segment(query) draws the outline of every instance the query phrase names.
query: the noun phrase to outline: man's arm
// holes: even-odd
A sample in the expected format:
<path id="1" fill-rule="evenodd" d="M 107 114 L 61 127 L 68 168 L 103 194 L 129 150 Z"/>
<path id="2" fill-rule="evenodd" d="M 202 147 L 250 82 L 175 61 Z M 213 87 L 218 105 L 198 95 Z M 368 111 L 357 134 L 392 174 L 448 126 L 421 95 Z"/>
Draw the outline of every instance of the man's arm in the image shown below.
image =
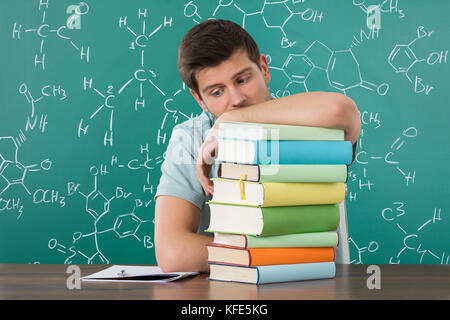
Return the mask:
<path id="1" fill-rule="evenodd" d="M 262 103 L 235 109 L 224 113 L 218 118 L 216 122 L 225 121 L 235 121 L 269 123 L 292 125 L 299 125 L 321 127 L 337 129 L 343 129 L 345 133 L 345 140 L 356 143 L 360 133 L 361 125 L 359 113 L 355 103 L 352 99 L 342 94 L 331 92 L 307 92 L 271 100 Z"/>
<path id="2" fill-rule="evenodd" d="M 344 130 L 344 139 L 353 143 L 354 149 L 360 134 L 361 124 L 359 113 L 355 102 L 350 98 L 342 94 L 331 92 L 308 92 L 271 100 L 258 104 L 238 108 L 224 113 L 217 119 L 215 124 L 209 133 L 200 149 L 197 161 L 196 170 L 196 174 L 207 196 L 212 195 L 214 191 L 213 184 L 209 179 L 210 168 L 216 154 L 217 142 L 214 135 L 217 135 L 218 125 L 221 121 L 234 121 L 267 123 L 321 127 Z"/>
<path id="3" fill-rule="evenodd" d="M 209 272 L 209 266 L 207 263 L 208 255 L 205 245 L 212 242 L 214 238 L 196 233 L 199 224 L 200 214 L 200 209 L 190 202 L 181 198 L 173 196 L 159 196 L 156 198 L 155 211 L 155 242 L 156 258 L 159 266 L 165 272 L 186 271 Z"/>

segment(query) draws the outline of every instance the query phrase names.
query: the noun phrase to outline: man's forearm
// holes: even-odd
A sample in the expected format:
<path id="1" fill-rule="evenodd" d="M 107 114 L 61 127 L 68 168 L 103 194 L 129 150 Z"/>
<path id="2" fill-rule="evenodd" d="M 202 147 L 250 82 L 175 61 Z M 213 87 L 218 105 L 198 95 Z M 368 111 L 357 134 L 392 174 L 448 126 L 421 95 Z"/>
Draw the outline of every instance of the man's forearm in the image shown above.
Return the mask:
<path id="1" fill-rule="evenodd" d="M 353 100 L 341 94 L 329 92 L 308 92 L 271 100 L 260 104 L 252 105 L 226 112 L 219 117 L 217 121 L 236 121 L 270 123 L 324 127 L 328 128 L 343 129 L 345 133 L 345 140 L 355 143 L 359 136 L 361 125 L 358 110 Z"/>

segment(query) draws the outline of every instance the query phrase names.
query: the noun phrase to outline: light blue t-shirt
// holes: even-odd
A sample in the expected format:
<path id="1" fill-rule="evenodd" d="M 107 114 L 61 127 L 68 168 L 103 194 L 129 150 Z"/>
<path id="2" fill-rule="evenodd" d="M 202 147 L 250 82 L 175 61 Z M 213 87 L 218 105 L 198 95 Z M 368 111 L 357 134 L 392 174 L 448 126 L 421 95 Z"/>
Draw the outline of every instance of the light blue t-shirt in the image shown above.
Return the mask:
<path id="1" fill-rule="evenodd" d="M 162 174 L 160 180 L 155 196 L 165 195 L 174 196 L 184 199 L 192 203 L 199 208 L 201 212 L 198 233 L 214 236 L 213 234 L 203 232 L 208 228 L 210 216 L 209 206 L 204 203 L 212 198 L 206 196 L 201 185 L 196 176 L 196 165 L 198 152 L 208 133 L 214 124 L 216 119 L 211 113 L 203 112 L 198 116 L 174 126 L 172 133 L 166 152 L 164 161 L 161 167 Z M 210 178 L 218 178 L 218 163 L 214 163 L 211 170 Z"/>

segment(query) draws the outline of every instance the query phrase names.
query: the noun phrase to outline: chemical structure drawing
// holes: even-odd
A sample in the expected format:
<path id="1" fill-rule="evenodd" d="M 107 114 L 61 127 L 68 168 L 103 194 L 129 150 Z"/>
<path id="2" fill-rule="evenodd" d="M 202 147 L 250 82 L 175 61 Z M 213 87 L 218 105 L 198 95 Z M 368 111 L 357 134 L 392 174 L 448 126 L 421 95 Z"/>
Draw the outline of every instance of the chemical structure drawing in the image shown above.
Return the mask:
<path id="1" fill-rule="evenodd" d="M 52 163 L 49 159 L 42 161 L 40 165 L 36 164 L 28 165 L 24 165 L 19 161 L 18 156 L 19 144 L 11 135 L 6 137 L 0 137 L 0 195 L 4 194 L 11 186 L 17 185 L 21 185 L 28 195 L 32 194 L 25 184 L 25 179 L 29 171 L 32 172 L 51 169 Z"/>
<path id="2" fill-rule="evenodd" d="M 40 101 L 45 98 L 52 97 L 58 98 L 58 101 L 62 101 L 66 100 L 67 96 L 66 90 L 58 84 L 46 85 L 42 87 L 40 92 L 41 96 L 37 98 L 34 98 L 29 89 L 25 82 L 19 86 L 19 93 L 24 96 L 27 102 L 31 107 L 31 111 L 27 117 L 27 119 L 25 127 L 25 131 L 33 131 L 36 127 L 39 118 L 39 123 L 38 127 L 43 134 L 46 128 L 47 123 L 47 113 L 42 113 L 38 115 L 36 111 L 36 104 Z M 20 140 L 18 139 L 17 141 L 19 145 L 26 139 L 23 132 L 19 134 Z"/>
<path id="3" fill-rule="evenodd" d="M 115 99 L 116 95 L 114 91 L 114 87 L 110 84 L 107 89 L 104 93 L 95 87 L 93 87 L 93 78 L 89 78 L 89 81 L 84 75 L 83 82 L 83 88 L 85 92 L 89 86 L 89 89 L 91 89 L 103 99 L 102 104 L 98 107 L 96 107 L 95 111 L 90 115 L 89 120 L 92 120 L 103 108 L 107 113 L 109 110 L 108 120 L 109 118 L 109 124 L 108 126 L 109 130 L 106 130 L 104 135 L 103 142 L 105 147 L 108 143 L 111 147 L 113 144 L 113 127 L 114 113 L 116 106 L 112 100 Z M 84 125 L 82 118 L 78 126 L 78 137 L 80 137 L 82 133 L 86 136 L 89 126 L 89 124 Z"/>
<path id="4" fill-rule="evenodd" d="M 117 155 L 112 155 L 109 164 L 101 163 L 98 167 L 93 165 L 90 169 L 91 174 L 96 176 L 98 175 L 102 176 L 110 174 L 114 169 L 123 170 L 128 170 L 131 172 L 139 172 L 146 171 L 146 177 L 145 182 L 142 186 L 142 193 L 145 194 L 149 192 L 153 195 L 155 188 L 153 184 L 151 184 L 151 172 L 155 170 L 157 171 L 164 160 L 164 154 L 153 157 L 151 155 L 151 151 L 148 143 L 144 145 L 140 145 L 140 155 L 145 155 L 145 159 L 140 159 L 136 157 L 130 160 L 125 161 Z M 152 199 L 148 201 L 144 201 L 140 199 L 136 199 L 137 207 L 144 205 L 148 207 L 153 200 L 153 196 Z M 102 209 L 102 205 L 107 205 L 108 199 L 100 193 L 101 199 L 104 199 L 100 206 L 101 210 L 94 213 L 96 217 Z M 119 198 L 124 194 L 122 188 L 118 187 L 116 190 L 116 197 Z M 82 195 L 87 198 L 88 198 L 88 195 Z M 97 187 L 94 187 L 94 192 L 95 191 Z M 88 209 L 88 204 L 85 205 Z"/>
<path id="5" fill-rule="evenodd" d="M 350 49 L 346 50 L 333 51 L 321 42 L 315 39 L 303 53 L 295 54 L 289 54 L 284 62 L 282 67 L 269 66 L 269 68 L 282 73 L 287 81 L 282 95 L 288 95 L 292 93 L 311 91 L 309 82 L 318 78 L 322 77 L 322 84 L 329 87 L 323 89 L 333 89 L 344 94 L 350 89 L 360 87 L 375 92 L 381 96 L 386 95 L 389 89 L 389 85 L 385 83 L 378 85 L 368 81 L 363 80 L 358 60 Z M 274 94 L 278 98 L 280 94 Z"/>
<path id="6" fill-rule="evenodd" d="M 352 46 L 346 50 L 332 50 L 317 39 L 311 43 L 304 52 L 289 54 L 280 68 L 269 64 L 270 69 L 276 73 L 282 73 L 278 77 L 287 81 L 285 87 L 277 92 L 272 94 L 276 97 L 286 96 L 292 93 L 312 91 L 312 82 L 321 82 L 324 88 L 313 88 L 322 90 L 327 89 L 345 94 L 350 89 L 358 87 L 373 91 L 382 96 L 388 94 L 390 84 L 384 83 L 378 85 L 363 79 L 359 63 L 352 50 Z M 290 40 L 287 29 L 290 23 L 302 21 L 308 21 L 314 23 L 322 23 L 323 13 L 313 8 L 305 7 L 304 1 L 295 1 L 291 0 L 277 1 L 250 2 L 241 0 L 220 0 L 210 16 L 219 19 L 222 15 L 235 17 L 234 21 L 239 21 L 242 27 L 247 29 L 247 25 L 258 25 L 257 29 L 264 28 L 268 30 L 279 30 L 280 48 L 289 48 L 295 45 L 296 41 Z M 196 23 L 200 23 L 203 19 L 196 2 L 192 0 L 184 4 L 184 16 L 191 19 Z M 396 10 L 397 6 L 393 4 L 389 10 Z M 374 33 L 368 37 L 379 36 Z M 359 6 L 366 7 L 361 2 Z M 270 63 L 270 54 L 268 58 Z"/>
<path id="7" fill-rule="evenodd" d="M 431 84 L 425 83 L 423 78 L 416 74 L 412 75 L 414 66 L 420 63 L 425 63 L 431 66 L 436 65 L 447 64 L 448 50 L 434 51 L 428 54 L 428 57 L 418 58 L 413 47 L 414 43 L 419 40 L 431 37 L 434 33 L 434 30 L 429 30 L 422 26 L 417 27 L 417 35 L 413 40 L 406 44 L 396 44 L 388 56 L 388 63 L 395 71 L 397 73 L 403 74 L 409 82 L 413 85 L 414 93 L 418 94 L 422 93 L 428 96 L 434 88 Z"/>
<path id="8" fill-rule="evenodd" d="M 406 228 L 400 224 L 403 218 L 408 215 L 407 212 L 406 203 L 401 201 L 396 201 L 391 206 L 384 208 L 381 212 L 381 217 L 389 223 L 395 223 L 397 228 L 401 233 L 402 237 L 402 245 L 400 250 L 395 255 L 390 257 L 389 262 L 391 264 L 397 264 L 401 263 L 402 257 L 410 254 L 408 258 L 419 259 L 414 263 L 436 263 L 437 260 L 441 264 L 449 264 L 450 255 L 444 251 L 441 253 L 436 253 L 437 249 L 433 248 L 428 248 L 421 236 L 420 232 L 427 227 L 439 225 L 438 224 L 443 220 L 441 215 L 442 211 L 442 208 L 434 207 L 432 217 L 428 216 L 425 222 L 420 225 L 415 231 L 411 232 L 406 231 Z"/>
<path id="9" fill-rule="evenodd" d="M 367 19 L 370 19 L 373 14 L 375 10 L 379 10 L 380 13 L 396 14 L 400 20 L 406 16 L 406 15 L 403 9 L 399 4 L 399 0 L 384 0 L 380 2 L 379 0 L 374 1 L 360 0 L 353 0 L 353 4 L 361 9 L 366 15 Z"/>
<path id="10" fill-rule="evenodd" d="M 92 216 L 92 218 L 96 219 L 100 217 L 104 214 L 108 213 L 111 199 L 113 198 L 107 199 L 106 196 L 98 189 L 97 180 L 97 176 L 94 176 L 94 188 L 87 194 L 81 193 L 83 192 L 77 191 L 86 199 L 85 204 L 86 204 L 85 208 L 86 212 Z"/>
<path id="11" fill-rule="evenodd" d="M 367 169 L 366 167 L 369 163 L 369 161 L 382 161 L 388 165 L 393 166 L 402 175 L 405 180 L 405 187 L 415 183 L 415 177 L 416 173 L 415 170 L 406 172 L 406 170 L 400 166 L 400 161 L 395 158 L 395 153 L 401 149 L 409 139 L 413 139 L 417 137 L 419 131 L 414 127 L 410 127 L 402 131 L 402 134 L 394 140 L 385 154 L 381 156 L 377 155 L 370 155 L 367 151 L 363 149 L 363 145 L 362 140 L 364 136 L 363 129 L 359 141 L 359 145 L 362 150 L 357 153 L 355 157 L 355 162 L 364 166 L 363 169 L 364 182 L 360 177 L 359 182 L 359 191 L 366 187 L 369 192 L 374 185 L 367 177 Z M 355 181 L 358 178 L 350 172 L 349 182 Z M 350 200 L 352 200 L 355 195 L 350 193 Z"/>
<path id="12" fill-rule="evenodd" d="M 163 28 L 172 26 L 172 18 L 167 18 L 165 15 L 163 23 L 158 26 L 147 35 L 146 24 L 145 18 L 147 17 L 147 9 L 138 8 L 138 20 L 142 20 L 142 32 L 140 33 L 135 32 L 127 23 L 127 16 L 119 18 L 119 27 L 128 30 L 131 34 L 133 38 L 129 47 L 130 50 L 138 50 L 140 54 L 140 69 L 135 70 L 132 77 L 123 84 L 118 91 L 118 94 L 121 94 L 129 84 L 136 80 L 139 84 L 139 98 L 135 98 L 134 110 L 138 110 L 138 107 L 145 108 L 145 100 L 143 97 L 143 85 L 148 81 L 161 95 L 165 96 L 165 94 L 155 83 L 157 76 L 153 70 L 145 68 L 144 56 L 145 58 L 145 48 L 148 48 L 150 38 Z"/>
<path id="13" fill-rule="evenodd" d="M 146 179 L 143 185 L 142 190 L 143 194 L 144 194 L 150 191 L 152 195 L 154 192 L 154 187 L 151 183 L 151 172 L 160 166 L 164 160 L 164 154 L 155 157 L 151 157 L 149 144 L 145 144 L 140 146 L 140 153 L 141 155 L 145 154 L 145 160 L 141 160 L 135 158 L 126 162 L 119 161 L 118 156 L 114 155 L 112 156 L 110 164 L 111 168 L 125 168 L 132 171 L 146 170 Z M 102 165 L 101 170 L 102 174 L 106 174 L 108 169 L 107 165 Z M 140 201 L 146 207 L 154 200 L 152 199 L 149 201 L 145 201 L 145 204 Z"/>
<path id="14" fill-rule="evenodd" d="M 56 238 L 51 238 L 48 242 L 48 248 L 51 250 L 55 250 L 62 254 L 66 257 L 63 264 L 76 264 L 80 263 L 89 264 L 106 264 L 110 261 L 98 250 L 93 254 L 89 256 L 88 253 L 86 253 L 77 249 L 77 246 L 73 245 L 69 247 L 59 242 Z M 83 239 L 84 235 L 76 231 L 73 236 L 73 243 Z"/>
<path id="15" fill-rule="evenodd" d="M 359 247 L 356 242 L 351 238 L 353 237 L 349 237 L 349 244 L 351 256 L 356 256 L 357 258 L 350 261 L 350 264 L 362 264 L 364 263 L 363 258 L 363 253 L 364 255 L 367 253 L 372 253 L 378 251 L 380 247 L 378 243 L 375 241 L 370 241 L 368 245 L 364 247 Z"/>
<path id="16" fill-rule="evenodd" d="M 263 27 L 269 29 L 278 30 L 280 39 L 280 48 L 287 48 L 292 47 L 297 42 L 290 39 L 286 30 L 287 25 L 295 21 L 307 21 L 315 23 L 321 23 L 323 18 L 323 12 L 310 8 L 304 8 L 303 4 L 304 0 L 267 1 L 262 2 L 239 0 L 219 0 L 217 5 L 209 17 L 214 18 L 220 18 L 224 17 L 228 19 L 232 18 L 244 28 L 249 24 L 249 20 L 254 20 Z M 184 4 L 184 13 L 185 17 L 190 18 L 198 24 L 202 21 L 197 4 L 193 0 Z"/>
<path id="17" fill-rule="evenodd" d="M 40 188 L 32 192 L 26 182 L 31 172 L 47 171 L 51 169 L 53 163 L 50 159 L 46 159 L 37 164 L 24 165 L 19 159 L 19 149 L 28 141 L 27 132 L 32 131 L 36 128 L 39 118 L 39 129 L 44 134 L 47 123 L 47 113 L 38 114 L 36 104 L 45 98 L 52 97 L 58 98 L 58 100 L 64 100 L 67 98 L 66 91 L 59 85 L 45 85 L 40 89 L 41 97 L 34 98 L 25 82 L 19 86 L 19 93 L 25 97 L 27 103 L 30 107 L 30 112 L 28 113 L 24 131 L 20 128 L 17 136 L 8 136 L 0 137 L 0 211 L 18 212 L 17 220 L 21 218 L 24 211 L 24 205 L 21 204 L 21 197 L 10 197 L 8 196 L 17 192 L 16 185 L 22 186 L 28 196 L 33 199 L 33 203 L 35 203 L 36 193 L 42 192 Z"/>
<path id="18" fill-rule="evenodd" d="M 65 257 L 64 263 L 68 264 L 75 263 L 86 263 L 90 264 L 101 263 L 109 263 L 109 258 L 102 246 L 102 237 L 113 234 L 118 241 L 127 238 L 132 238 L 142 245 L 143 249 L 151 249 L 154 245 L 152 241 L 152 237 L 148 233 L 152 228 L 143 228 L 149 223 L 153 223 L 152 219 L 142 219 L 136 212 L 140 208 L 144 208 L 143 202 L 139 199 L 131 199 L 132 194 L 124 191 L 122 187 L 117 187 L 115 194 L 111 197 L 105 196 L 100 189 L 97 182 L 99 172 L 97 168 L 91 167 L 90 173 L 94 175 L 94 187 L 87 194 L 77 191 L 78 194 L 85 198 L 85 206 L 84 210 L 92 219 L 92 232 L 85 233 L 77 231 L 72 236 L 73 242 L 71 246 L 64 245 L 55 238 L 51 238 L 48 243 L 48 248 L 62 253 Z M 116 205 L 115 202 L 129 200 L 127 203 L 133 203 L 131 210 L 121 209 L 117 209 L 126 207 L 121 203 Z M 72 189 L 74 194 L 78 186 Z"/>
<path id="19" fill-rule="evenodd" d="M 361 44 L 371 40 L 378 39 L 379 37 L 380 29 L 378 29 L 374 27 L 368 29 L 364 27 L 360 29 L 359 34 L 353 35 L 351 40 L 351 44 L 349 45 L 349 49 L 352 49 L 357 47 L 361 45 Z"/>
<path id="20" fill-rule="evenodd" d="M 23 33 L 35 33 L 40 40 L 40 44 L 38 52 L 34 56 L 34 65 L 36 69 L 39 65 L 43 71 L 47 65 L 46 54 L 44 49 L 45 41 L 54 34 L 60 39 L 62 39 L 70 43 L 70 45 L 78 51 L 82 61 L 85 60 L 88 64 L 90 53 L 90 47 L 76 44 L 67 31 L 71 25 L 63 25 L 56 28 L 50 26 L 47 22 L 46 24 L 47 11 L 49 7 L 49 0 L 39 0 L 38 12 L 42 12 L 42 18 L 39 26 L 25 29 L 21 23 L 14 22 L 12 33 L 12 39 L 20 40 L 24 37 Z M 73 19 L 70 21 L 79 21 L 80 16 L 87 14 L 89 10 L 89 6 L 85 2 L 81 2 L 79 5 L 74 7 L 75 12 L 74 17 L 78 17 L 77 19 Z"/>
<path id="21" fill-rule="evenodd" d="M 163 107 L 166 112 L 163 118 L 161 125 L 158 129 L 156 145 L 164 144 L 168 141 L 167 137 L 167 133 L 171 131 L 173 126 L 179 122 L 191 119 L 196 116 L 192 113 L 188 115 L 179 110 L 184 108 L 178 105 L 176 100 L 186 98 L 186 95 L 190 95 L 186 89 L 186 85 L 182 82 L 182 87 L 174 92 L 172 96 L 168 98 L 164 101 Z"/>
<path id="22" fill-rule="evenodd" d="M 134 71 L 132 76 L 116 91 L 113 85 L 108 85 L 106 92 L 100 90 L 93 86 L 93 78 L 84 76 L 83 81 L 83 90 L 91 89 L 103 99 L 101 105 L 90 115 L 89 120 L 92 120 L 103 109 L 109 111 L 108 118 L 109 125 L 103 137 L 103 146 L 113 146 L 113 125 L 115 113 L 117 106 L 113 101 L 118 95 L 122 94 L 125 90 L 133 81 L 137 81 L 139 85 L 139 95 L 134 102 L 134 110 L 145 109 L 144 88 L 144 84 L 148 82 L 161 96 L 166 96 L 165 92 L 155 83 L 157 76 L 155 72 L 151 69 L 146 67 L 144 59 L 145 55 L 145 49 L 149 47 L 150 38 L 164 28 L 172 26 L 172 18 L 164 17 L 164 21 L 160 24 L 148 34 L 146 21 L 148 10 L 140 8 L 138 10 L 138 20 L 142 22 L 141 32 L 139 34 L 128 25 L 128 17 L 119 17 L 119 28 L 125 29 L 131 34 L 133 38 L 128 49 L 135 51 L 139 51 L 140 61 L 140 67 Z M 78 138 L 82 135 L 86 135 L 88 130 L 89 124 L 84 124 L 82 118 L 78 126 Z"/>
<path id="23" fill-rule="evenodd" d="M 31 193 L 25 185 L 24 183 L 27 172 L 34 166 L 24 166 L 18 159 L 18 146 L 15 140 L 11 137 L 0 137 L 0 196 L 9 188 L 14 185 L 20 184 L 29 195 L 31 195 Z"/>

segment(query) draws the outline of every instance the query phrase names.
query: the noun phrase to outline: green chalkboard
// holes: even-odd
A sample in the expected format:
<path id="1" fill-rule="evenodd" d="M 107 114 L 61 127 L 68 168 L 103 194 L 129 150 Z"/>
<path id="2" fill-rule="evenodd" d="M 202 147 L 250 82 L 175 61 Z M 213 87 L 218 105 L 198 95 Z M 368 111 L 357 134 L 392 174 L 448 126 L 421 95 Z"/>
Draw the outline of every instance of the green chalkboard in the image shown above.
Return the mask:
<path id="1" fill-rule="evenodd" d="M 225 18 L 239 23 L 253 36 L 268 59 L 272 78 L 269 89 L 274 97 L 317 90 L 342 92 L 354 100 L 360 110 L 362 126 L 355 163 L 349 169 L 347 202 L 351 263 L 449 263 L 450 245 L 450 196 L 449 93 L 449 19 L 450 5 L 449 1 L 353 0 L 338 1 L 326 0 L 250 1 L 246 0 L 120 1 L 95 0 L 80 2 L 45 0 L 24 0 L 0 3 L 0 263 L 155 263 L 154 244 L 154 197 L 160 176 L 160 168 L 173 127 L 202 112 L 179 77 L 176 65 L 178 43 L 189 28 L 209 18 Z"/>

